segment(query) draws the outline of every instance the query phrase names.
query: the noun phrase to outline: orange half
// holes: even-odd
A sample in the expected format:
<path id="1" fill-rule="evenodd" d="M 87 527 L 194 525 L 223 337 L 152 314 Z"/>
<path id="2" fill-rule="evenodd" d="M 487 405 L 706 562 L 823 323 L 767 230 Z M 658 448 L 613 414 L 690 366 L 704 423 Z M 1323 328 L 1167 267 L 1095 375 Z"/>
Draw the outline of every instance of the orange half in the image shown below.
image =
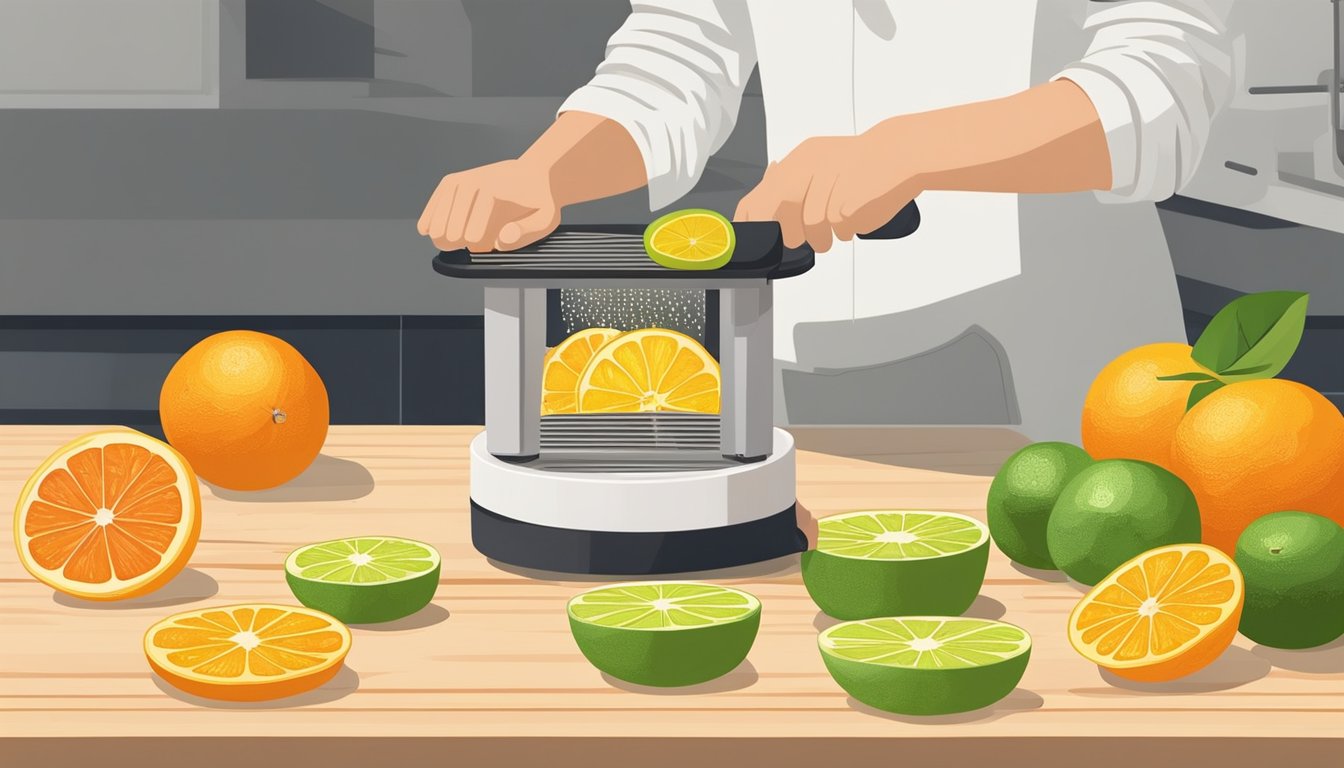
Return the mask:
<path id="1" fill-rule="evenodd" d="M 1244 582 L 1237 564 L 1221 550 L 1202 544 L 1183 544 L 1154 548 L 1125 563 L 1093 587 L 1074 609 L 1069 618 L 1069 639 L 1076 651 L 1091 661 L 1123 677 L 1144 682 L 1168 681 L 1193 673 L 1215 660 L 1229 647 L 1236 634 L 1244 600 Z"/>
<path id="2" fill-rule="evenodd" d="M 37 579 L 64 593 L 90 600 L 115 600 L 146 594 L 167 583 L 185 567 L 199 538 L 201 519 L 197 478 L 185 458 L 165 443 L 131 430 L 111 430 L 88 434 L 58 449 L 32 474 L 20 495 L 15 511 L 15 539 L 21 564 Z"/>
<path id="3" fill-rule="evenodd" d="M 620 333 L 615 329 L 598 327 L 585 329 L 572 334 L 546 353 L 543 362 L 541 415 L 572 414 L 577 411 L 577 390 L 580 376 L 597 351 Z"/>
<path id="4" fill-rule="evenodd" d="M 242 604 L 196 610 L 172 615 L 150 627 L 144 638 L 144 651 L 153 670 L 168 683 L 185 692 L 206 698 L 234 701 L 258 701 L 275 699 L 302 693 L 320 686 L 336 676 L 351 646 L 351 634 L 343 624 L 327 614 L 306 608 L 267 604 Z"/>
<path id="5" fill-rule="evenodd" d="M 699 413 L 718 413 L 720 409 L 720 366 L 698 341 L 678 332 L 657 327 L 623 333 L 597 351 L 580 377 L 578 388 L 578 412 L 583 413 L 611 413 L 665 411 Z"/>

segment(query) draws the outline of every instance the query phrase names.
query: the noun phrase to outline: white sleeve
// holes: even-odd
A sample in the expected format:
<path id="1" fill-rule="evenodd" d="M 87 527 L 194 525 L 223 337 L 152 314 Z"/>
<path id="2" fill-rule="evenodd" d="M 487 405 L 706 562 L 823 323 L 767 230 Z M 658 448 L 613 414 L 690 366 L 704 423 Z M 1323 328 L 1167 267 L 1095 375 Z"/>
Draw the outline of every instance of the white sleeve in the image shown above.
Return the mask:
<path id="1" fill-rule="evenodd" d="M 600 115 L 621 124 L 635 140 L 646 166 L 651 210 L 661 208 L 692 190 L 710 157 L 726 141 L 736 121 L 743 90 L 757 59 L 746 3 L 732 0 L 664 0 L 648 2 L 634 1 L 629 18 L 612 37 L 594 78 L 565 101 L 559 111 L 580 111 Z"/>
<path id="2" fill-rule="evenodd" d="M 1231 0 L 1136 0 L 1111 4 L 1094 3 L 1084 28 L 1093 35 L 1085 56 L 1055 76 L 1075 83 L 1088 95 L 1098 113 L 1107 138 L 1112 168 L 1112 189 L 1100 197 L 1114 201 L 1163 200 L 1178 192 L 1192 177 L 1204 151 L 1213 119 L 1230 98 L 1233 84 L 1232 45 L 1225 24 Z"/>

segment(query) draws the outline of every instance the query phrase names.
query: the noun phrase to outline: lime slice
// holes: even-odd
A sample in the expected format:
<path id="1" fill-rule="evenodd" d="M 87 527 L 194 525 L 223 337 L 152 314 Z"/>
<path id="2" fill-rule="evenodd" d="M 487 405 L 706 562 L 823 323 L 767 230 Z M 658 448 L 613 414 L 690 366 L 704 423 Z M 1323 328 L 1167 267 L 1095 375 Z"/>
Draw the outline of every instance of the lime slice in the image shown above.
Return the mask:
<path id="1" fill-rule="evenodd" d="M 1007 696 L 1020 682 L 1030 657 L 1031 638 L 1022 628 L 1002 622 L 979 619 L 936 616 L 923 616 L 844 622 L 822 631 L 818 641 L 825 666 L 839 685 L 858 701 L 884 711 L 913 715 L 936 715 L 963 712 L 985 707 Z"/>
<path id="2" fill-rule="evenodd" d="M 983 582 L 989 551 L 989 533 L 985 524 L 966 516 L 945 511 L 856 511 L 820 520 L 817 549 L 802 553 L 802 576 L 813 601 L 828 615 L 845 620 L 911 614 L 960 615 L 973 603 Z"/>
<path id="3" fill-rule="evenodd" d="M 759 600 L 746 592 L 716 585 L 692 582 L 644 582 L 608 586 L 588 591 L 571 599 L 567 607 L 571 630 L 580 651 L 598 669 L 618 679 L 637 684 L 662 687 L 692 685 L 717 678 L 741 664 L 751 647 L 759 628 L 761 609 Z"/>
<path id="4" fill-rule="evenodd" d="M 660 217 L 647 227 L 644 234 L 644 246 L 651 259 L 664 267 L 683 270 L 711 270 L 721 268 L 730 261 L 735 245 L 735 233 L 731 222 L 718 212 L 702 209 L 687 209 L 673 212 Z"/>
<path id="5" fill-rule="evenodd" d="M 291 553 L 285 563 L 286 579 L 293 593 L 305 606 L 325 612 L 347 623 L 375 623 L 395 620 L 412 614 L 427 606 L 437 588 L 441 564 L 440 556 L 430 545 L 412 540 L 390 537 L 361 537 L 322 542 L 303 547 Z"/>

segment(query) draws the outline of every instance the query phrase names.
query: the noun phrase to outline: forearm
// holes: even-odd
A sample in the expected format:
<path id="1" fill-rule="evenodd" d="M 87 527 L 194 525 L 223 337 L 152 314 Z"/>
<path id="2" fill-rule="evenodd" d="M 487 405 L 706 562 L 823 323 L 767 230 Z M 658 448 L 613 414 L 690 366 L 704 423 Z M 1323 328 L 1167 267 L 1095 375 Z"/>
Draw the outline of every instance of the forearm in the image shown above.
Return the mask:
<path id="1" fill-rule="evenodd" d="M 1060 193 L 1111 188 L 1111 168 L 1106 137 L 1094 106 L 1080 88 L 1066 80 L 1058 80 L 1002 99 L 980 102 L 928 112 L 890 118 L 869 130 L 881 150 L 908 154 L 918 186 L 922 189 L 1024 193 Z"/>
<path id="2" fill-rule="evenodd" d="M 643 159 L 634 141 L 621 125 L 609 119 L 588 113 L 572 111 L 563 113 L 521 157 L 521 161 L 536 165 L 546 173 L 550 180 L 553 194 L 561 207 L 611 196 L 642 187 L 647 181 Z"/>

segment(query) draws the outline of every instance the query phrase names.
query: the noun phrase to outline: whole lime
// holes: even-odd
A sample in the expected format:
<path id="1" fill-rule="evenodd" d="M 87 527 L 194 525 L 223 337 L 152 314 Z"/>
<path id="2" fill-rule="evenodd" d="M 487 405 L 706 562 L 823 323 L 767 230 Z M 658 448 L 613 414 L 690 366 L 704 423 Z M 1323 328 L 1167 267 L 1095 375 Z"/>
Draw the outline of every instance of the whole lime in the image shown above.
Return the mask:
<path id="1" fill-rule="evenodd" d="M 1246 595 L 1239 631 L 1257 643 L 1275 648 L 1300 649 L 1324 645 L 1344 635 L 1344 528 L 1325 517 L 1298 511 L 1284 511 L 1263 516 L 1252 522 L 1238 538 L 1234 559 L 1244 574 Z"/>
<path id="2" fill-rule="evenodd" d="M 1114 459 L 1099 461 L 1079 472 L 1063 489 L 1049 517 L 1046 538 L 1051 559 L 1059 569 L 1078 582 L 1092 586 L 1122 564 L 1150 549 L 1166 545 L 1200 542 L 1201 533 L 1199 511 L 1194 495 L 1179 477 L 1156 465 L 1136 460 Z"/>
<path id="3" fill-rule="evenodd" d="M 1056 568 L 1049 554 L 1046 538 L 1047 523 L 1053 507 L 1065 485 L 1092 462 L 1091 457 L 1079 447 L 1063 442 L 1040 442 L 1022 448 L 1007 459 L 991 482 L 986 505 L 988 526 L 995 544 L 1013 561 L 1032 568 L 1052 570 Z"/>

